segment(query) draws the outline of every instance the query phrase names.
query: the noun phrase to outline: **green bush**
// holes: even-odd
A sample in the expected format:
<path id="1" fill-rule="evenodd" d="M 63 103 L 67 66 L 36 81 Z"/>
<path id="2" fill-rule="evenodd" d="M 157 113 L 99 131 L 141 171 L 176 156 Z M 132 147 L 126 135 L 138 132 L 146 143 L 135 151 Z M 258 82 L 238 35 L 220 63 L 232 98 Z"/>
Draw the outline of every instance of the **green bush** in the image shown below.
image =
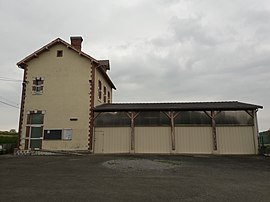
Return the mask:
<path id="1" fill-rule="evenodd" d="M 1 131 L 0 132 L 0 144 L 17 144 L 18 136 L 19 135 L 15 132 Z"/>

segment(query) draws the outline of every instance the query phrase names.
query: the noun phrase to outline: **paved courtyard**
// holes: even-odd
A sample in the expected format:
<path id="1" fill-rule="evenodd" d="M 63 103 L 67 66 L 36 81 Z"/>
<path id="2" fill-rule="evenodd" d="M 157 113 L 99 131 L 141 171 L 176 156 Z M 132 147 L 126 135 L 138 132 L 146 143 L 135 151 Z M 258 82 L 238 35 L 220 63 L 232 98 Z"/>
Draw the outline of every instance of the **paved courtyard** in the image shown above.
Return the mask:
<path id="1" fill-rule="evenodd" d="M 146 155 L 137 155 L 133 156 L 123 155 L 95 155 L 73 156 L 69 155 L 63 156 L 22 156 L 0 155 L 0 201 L 118 201 L 195 201 L 270 201 L 270 158 L 259 156 L 206 156 L 202 155 L 186 156 Z"/>

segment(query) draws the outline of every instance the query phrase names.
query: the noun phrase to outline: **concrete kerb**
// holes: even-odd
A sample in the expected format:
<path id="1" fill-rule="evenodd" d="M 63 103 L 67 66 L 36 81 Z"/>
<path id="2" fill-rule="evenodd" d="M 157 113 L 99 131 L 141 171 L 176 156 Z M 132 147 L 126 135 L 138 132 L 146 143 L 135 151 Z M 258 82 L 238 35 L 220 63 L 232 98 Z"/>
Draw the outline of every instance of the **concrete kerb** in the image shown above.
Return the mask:
<path id="1" fill-rule="evenodd" d="M 50 150 L 16 150 L 15 152 L 14 150 L 14 155 L 19 156 L 42 156 L 59 155 L 70 155 L 81 156 L 88 155 L 89 153 L 78 151 L 66 151 Z"/>

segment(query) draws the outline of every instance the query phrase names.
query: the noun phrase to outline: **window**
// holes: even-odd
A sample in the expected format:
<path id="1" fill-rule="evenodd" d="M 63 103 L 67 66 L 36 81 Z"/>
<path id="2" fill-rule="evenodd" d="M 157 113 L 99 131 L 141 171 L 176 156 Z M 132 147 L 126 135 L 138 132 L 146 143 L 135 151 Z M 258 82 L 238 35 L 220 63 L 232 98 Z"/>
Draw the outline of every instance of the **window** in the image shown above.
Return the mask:
<path id="1" fill-rule="evenodd" d="M 43 115 L 42 111 L 30 111 L 27 115 L 27 124 L 30 125 L 34 125 L 38 124 L 39 125 L 43 124 L 44 117 L 44 113 Z"/>
<path id="2" fill-rule="evenodd" d="M 100 80 L 98 82 L 98 99 L 100 99 L 101 101 L 102 97 L 102 84 Z"/>
<path id="3" fill-rule="evenodd" d="M 205 113 L 206 112 L 200 111 L 180 111 L 180 112 L 177 117 L 176 115 L 175 122 L 175 126 L 192 125 L 197 125 L 201 126 L 202 125 L 206 125 L 210 126 L 211 124 L 211 118 L 208 117 Z"/>
<path id="4" fill-rule="evenodd" d="M 26 143 L 25 148 L 28 149 L 28 148 L 35 149 L 41 149 L 42 136 L 43 132 L 44 113 L 41 111 L 29 111 L 27 115 L 27 119 L 26 136 Z"/>
<path id="5" fill-rule="evenodd" d="M 142 111 L 144 112 L 140 112 L 138 116 L 135 119 L 135 126 L 143 126 L 147 127 L 154 126 L 170 126 L 170 120 L 163 112 L 159 111 Z"/>
<path id="6" fill-rule="evenodd" d="M 62 138 L 62 130 L 44 130 L 44 139 L 49 140 L 61 140 Z"/>
<path id="7" fill-rule="evenodd" d="M 104 85 L 103 92 L 103 100 L 105 104 L 106 102 L 106 95 L 107 97 L 106 92 L 107 94 L 106 90 L 107 91 L 105 86 Z"/>
<path id="8" fill-rule="evenodd" d="M 34 77 L 33 80 L 32 93 L 35 94 L 41 94 L 43 93 L 44 83 L 44 78 L 38 77 Z"/>
<path id="9" fill-rule="evenodd" d="M 104 112 L 99 115 L 98 115 L 94 121 L 94 126 L 97 127 L 130 127 L 131 123 L 131 121 L 126 112 Z"/>
<path id="10" fill-rule="evenodd" d="M 223 111 L 218 114 L 217 114 L 215 118 L 217 126 L 218 125 L 253 125 L 253 118 L 245 111 Z"/>
<path id="11" fill-rule="evenodd" d="M 108 91 L 107 100 L 109 104 L 111 101 L 110 92 Z"/>
<path id="12" fill-rule="evenodd" d="M 63 57 L 63 50 L 57 50 L 57 57 Z"/>
<path id="13" fill-rule="evenodd" d="M 44 139 L 47 140 L 71 140 L 72 138 L 72 129 L 54 129 L 52 130 L 44 130 Z"/>

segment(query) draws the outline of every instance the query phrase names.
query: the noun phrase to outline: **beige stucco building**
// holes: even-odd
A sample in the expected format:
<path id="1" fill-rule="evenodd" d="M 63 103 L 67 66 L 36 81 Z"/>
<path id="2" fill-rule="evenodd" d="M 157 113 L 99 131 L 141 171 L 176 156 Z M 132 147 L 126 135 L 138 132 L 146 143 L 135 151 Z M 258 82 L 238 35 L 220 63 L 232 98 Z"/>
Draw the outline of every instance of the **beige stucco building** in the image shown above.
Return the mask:
<path id="1" fill-rule="evenodd" d="M 229 102 L 153 103 L 112 103 L 112 90 L 116 88 L 106 72 L 110 69 L 109 60 L 97 60 L 81 51 L 82 37 L 71 37 L 71 44 L 58 38 L 17 63 L 24 72 L 19 130 L 19 149 L 24 150 L 34 149 L 51 150 L 82 150 L 97 153 L 142 153 L 189 154 L 257 154 L 258 150 L 258 135 L 257 112 L 262 106 L 233 101 Z"/>
<path id="2" fill-rule="evenodd" d="M 92 110 L 94 106 L 112 102 L 112 91 L 115 87 L 106 72 L 110 69 L 109 60 L 97 60 L 81 51 L 81 46 L 83 39 L 80 37 L 71 37 L 71 45 L 58 38 L 17 63 L 18 66 L 24 70 L 22 97 L 19 130 L 20 139 L 19 146 L 20 149 L 70 150 L 92 150 L 93 125 L 92 120 L 93 114 Z"/>

